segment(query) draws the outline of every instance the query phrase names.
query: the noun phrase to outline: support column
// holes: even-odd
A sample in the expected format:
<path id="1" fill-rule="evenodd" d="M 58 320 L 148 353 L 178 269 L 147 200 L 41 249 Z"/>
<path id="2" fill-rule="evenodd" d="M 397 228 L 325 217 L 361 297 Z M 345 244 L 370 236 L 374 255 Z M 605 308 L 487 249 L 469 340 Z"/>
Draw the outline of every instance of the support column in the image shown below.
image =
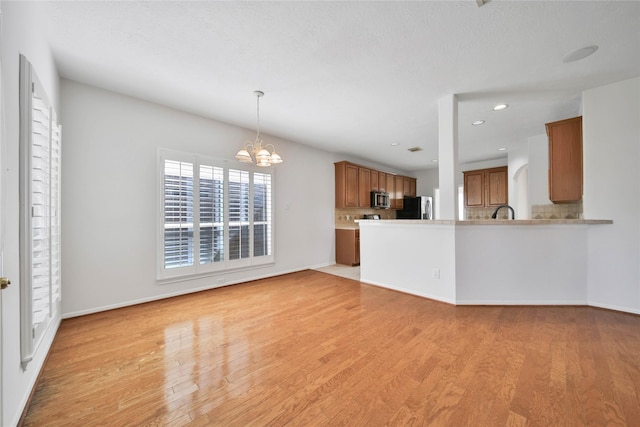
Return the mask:
<path id="1" fill-rule="evenodd" d="M 451 94 L 438 99 L 439 127 L 439 185 L 440 219 L 447 220 L 453 220 L 458 219 L 458 191 L 456 183 L 457 182 L 458 160 L 458 103 L 456 94 Z"/>

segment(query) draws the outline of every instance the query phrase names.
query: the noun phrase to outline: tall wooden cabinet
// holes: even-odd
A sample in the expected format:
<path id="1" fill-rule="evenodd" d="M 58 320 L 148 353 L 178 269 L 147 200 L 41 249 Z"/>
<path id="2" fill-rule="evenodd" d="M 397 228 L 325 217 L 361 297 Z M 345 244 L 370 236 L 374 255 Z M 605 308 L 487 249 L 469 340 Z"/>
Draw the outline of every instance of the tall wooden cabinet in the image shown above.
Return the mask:
<path id="1" fill-rule="evenodd" d="M 583 192 L 583 163 L 582 140 L 582 116 L 545 124 L 546 130 L 549 140 L 549 199 L 555 203 L 568 203 L 581 201 Z"/>
<path id="2" fill-rule="evenodd" d="M 485 207 L 496 207 L 502 205 L 508 204 L 508 167 L 501 167 L 470 171 L 464 172 L 464 198 L 466 207 L 482 208 Z"/>

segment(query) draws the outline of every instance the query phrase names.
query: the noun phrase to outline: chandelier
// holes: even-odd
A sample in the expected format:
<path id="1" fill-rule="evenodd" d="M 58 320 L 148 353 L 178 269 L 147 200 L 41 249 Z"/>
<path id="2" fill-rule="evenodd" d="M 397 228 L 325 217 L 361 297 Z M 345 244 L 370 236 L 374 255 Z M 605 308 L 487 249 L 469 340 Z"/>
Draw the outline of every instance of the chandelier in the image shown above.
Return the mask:
<path id="1" fill-rule="evenodd" d="M 275 151 L 275 147 L 271 144 L 265 144 L 260 137 L 260 119 L 259 100 L 265 94 L 261 91 L 257 90 L 253 92 L 257 99 L 257 135 L 254 141 L 248 141 L 244 147 L 236 154 L 235 158 L 241 162 L 246 163 L 254 163 L 258 166 L 262 167 L 266 167 L 283 162 L 282 158 Z M 270 146 L 271 151 L 268 150 Z"/>

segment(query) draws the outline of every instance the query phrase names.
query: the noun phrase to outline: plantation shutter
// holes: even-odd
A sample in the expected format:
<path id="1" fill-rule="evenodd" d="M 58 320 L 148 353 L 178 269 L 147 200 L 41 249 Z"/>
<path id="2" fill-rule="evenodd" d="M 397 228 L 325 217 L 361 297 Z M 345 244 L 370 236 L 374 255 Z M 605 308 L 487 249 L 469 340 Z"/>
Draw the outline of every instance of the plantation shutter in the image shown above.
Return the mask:
<path id="1" fill-rule="evenodd" d="M 49 107 L 34 89 L 32 93 L 32 136 L 31 159 L 31 226 L 32 248 L 31 264 L 32 278 L 32 316 L 33 328 L 37 329 L 38 325 L 46 320 L 49 314 L 50 298 L 50 210 L 50 132 L 51 120 Z"/>
<path id="2" fill-rule="evenodd" d="M 224 169 L 220 167 L 201 165 L 199 177 L 200 235 L 200 264 L 205 264 L 224 261 Z"/>
<path id="3" fill-rule="evenodd" d="M 249 258 L 249 175 L 248 171 L 229 169 L 229 192 L 228 196 L 229 204 L 229 260 L 235 260 Z"/>
<path id="4" fill-rule="evenodd" d="M 253 223 L 254 231 L 254 257 L 271 255 L 271 228 L 272 224 L 271 199 L 271 174 L 254 173 L 253 188 L 253 199 L 254 203 L 253 207 L 254 215 Z"/>
<path id="5" fill-rule="evenodd" d="M 27 364 L 31 359 L 41 339 L 49 326 L 53 317 L 59 314 L 61 299 L 61 254 L 60 197 L 61 131 L 56 115 L 50 106 L 44 91 L 26 58 L 20 55 L 20 244 L 21 257 L 20 312 L 21 359 L 23 364 Z"/>
<path id="6" fill-rule="evenodd" d="M 225 271 L 270 264 L 274 262 L 273 237 L 273 170 L 244 165 L 219 159 L 165 149 L 158 149 L 158 185 L 157 278 L 162 282 L 189 275 L 204 275 Z M 219 278 L 217 285 L 225 281 Z"/>
<path id="7" fill-rule="evenodd" d="M 61 301 L 61 219 L 60 212 L 61 200 L 60 196 L 61 184 L 60 174 L 61 166 L 61 128 L 57 123 L 55 113 L 52 112 L 51 144 L 50 157 L 50 186 L 51 190 L 50 199 L 50 248 L 51 290 L 51 300 L 54 308 L 57 302 Z"/>
<path id="8" fill-rule="evenodd" d="M 171 268 L 193 265 L 193 212 L 194 202 L 193 179 L 193 163 L 169 160 L 165 160 L 164 167 L 164 267 Z"/>

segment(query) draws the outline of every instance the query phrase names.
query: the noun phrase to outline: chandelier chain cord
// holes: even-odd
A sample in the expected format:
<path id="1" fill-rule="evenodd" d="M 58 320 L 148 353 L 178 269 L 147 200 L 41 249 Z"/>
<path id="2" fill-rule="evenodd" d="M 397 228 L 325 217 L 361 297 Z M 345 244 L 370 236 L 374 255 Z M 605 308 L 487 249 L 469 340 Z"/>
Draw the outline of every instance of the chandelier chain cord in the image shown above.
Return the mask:
<path id="1" fill-rule="evenodd" d="M 257 139 L 260 140 L 260 100 L 260 96 L 257 96 Z"/>

